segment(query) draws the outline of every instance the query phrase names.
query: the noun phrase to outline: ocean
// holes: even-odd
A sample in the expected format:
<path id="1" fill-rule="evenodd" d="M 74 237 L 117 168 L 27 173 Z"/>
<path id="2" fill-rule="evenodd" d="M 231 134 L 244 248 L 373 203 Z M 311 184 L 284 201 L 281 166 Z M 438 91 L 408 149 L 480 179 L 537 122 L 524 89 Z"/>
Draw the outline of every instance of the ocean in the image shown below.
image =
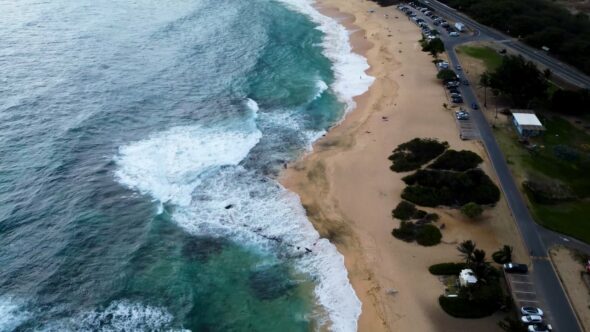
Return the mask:
<path id="1" fill-rule="evenodd" d="M 282 187 L 276 179 L 283 166 L 311 150 L 312 143 L 354 108 L 353 97 L 367 90 L 373 79 L 365 74 L 366 59 L 352 53 L 344 27 L 313 9 L 311 0 L 159 0 L 19 0 L 0 0 L 0 267 L 0 331 L 355 331 L 362 306 L 349 282 L 342 257 L 328 240 L 320 238 L 307 218 L 298 196 Z"/>

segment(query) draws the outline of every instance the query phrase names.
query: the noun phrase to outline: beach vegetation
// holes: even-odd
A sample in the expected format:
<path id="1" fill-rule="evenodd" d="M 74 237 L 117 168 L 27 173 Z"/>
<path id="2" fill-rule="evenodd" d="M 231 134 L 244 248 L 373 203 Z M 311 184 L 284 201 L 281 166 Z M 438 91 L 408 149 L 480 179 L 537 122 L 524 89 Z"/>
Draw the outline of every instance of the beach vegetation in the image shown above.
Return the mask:
<path id="1" fill-rule="evenodd" d="M 461 262 L 457 263 L 449 262 L 447 263 L 442 263 L 431 265 L 429 268 L 429 272 L 434 275 L 459 275 L 459 274 L 463 269 L 467 268 L 467 264 Z"/>
<path id="2" fill-rule="evenodd" d="M 483 208 L 478 204 L 473 202 L 469 202 L 461 207 L 461 213 L 471 219 L 474 219 L 480 216 L 483 212 Z"/>
<path id="3" fill-rule="evenodd" d="M 443 53 L 445 51 L 445 47 L 443 41 L 439 38 L 438 37 L 429 41 L 425 41 L 423 44 L 422 51 L 428 52 L 435 58 L 437 58 L 439 54 Z"/>
<path id="4" fill-rule="evenodd" d="M 418 210 L 414 204 L 406 201 L 402 200 L 396 207 L 392 212 L 393 217 L 400 220 L 419 219 L 425 218 L 428 214 L 422 210 Z"/>
<path id="5" fill-rule="evenodd" d="M 419 244 L 425 246 L 433 246 L 440 243 L 442 235 L 438 227 L 428 223 L 416 223 L 409 221 L 402 221 L 399 228 L 393 229 L 392 234 L 395 237 L 399 239 L 407 242 L 411 242 L 415 241 Z"/>
<path id="6" fill-rule="evenodd" d="M 460 255 L 464 260 L 466 264 L 470 264 L 473 260 L 473 254 L 476 248 L 476 244 L 471 240 L 467 240 L 462 242 L 457 246 L 457 249 L 460 253 Z"/>
<path id="7" fill-rule="evenodd" d="M 453 206 L 462 206 L 470 202 L 484 205 L 489 204 L 495 204 L 500 198 L 500 190 L 483 171 L 479 169 L 473 169 L 463 172 L 456 172 L 440 170 L 424 169 L 407 176 L 402 179 L 408 186 L 402 192 L 402 198 L 418 205 L 424 206 L 435 207 L 440 205 Z"/>
<path id="8" fill-rule="evenodd" d="M 429 168 L 436 169 L 450 170 L 457 171 L 465 171 L 477 167 L 483 160 L 479 155 L 471 151 L 465 150 L 458 151 L 450 149 L 447 150 L 429 166 Z"/>
<path id="9" fill-rule="evenodd" d="M 415 170 L 442 154 L 448 147 L 448 142 L 441 142 L 435 139 L 425 138 L 415 138 L 407 142 L 400 144 L 389 157 L 392 162 L 391 169 L 396 172 L 406 172 Z"/>
<path id="10" fill-rule="evenodd" d="M 442 309 L 448 314 L 454 317 L 461 318 L 480 318 L 492 315 L 503 305 L 503 293 L 500 284 L 499 279 L 495 279 L 486 283 L 478 282 L 476 285 L 468 287 L 462 287 L 459 292 L 458 297 L 447 297 L 442 294 L 439 298 L 439 303 Z"/>
<path id="11" fill-rule="evenodd" d="M 492 254 L 492 259 L 498 264 L 503 264 L 508 263 L 512 261 L 513 248 L 511 246 L 505 245 L 497 251 Z"/>
<path id="12" fill-rule="evenodd" d="M 446 81 L 450 81 L 455 80 L 457 79 L 457 75 L 453 70 L 449 69 L 443 69 L 438 72 L 436 77 L 441 80 Z"/>
<path id="13" fill-rule="evenodd" d="M 423 246 L 433 246 L 439 244 L 442 238 L 442 234 L 437 226 L 430 224 L 425 224 L 417 229 L 416 234 L 416 242 Z"/>

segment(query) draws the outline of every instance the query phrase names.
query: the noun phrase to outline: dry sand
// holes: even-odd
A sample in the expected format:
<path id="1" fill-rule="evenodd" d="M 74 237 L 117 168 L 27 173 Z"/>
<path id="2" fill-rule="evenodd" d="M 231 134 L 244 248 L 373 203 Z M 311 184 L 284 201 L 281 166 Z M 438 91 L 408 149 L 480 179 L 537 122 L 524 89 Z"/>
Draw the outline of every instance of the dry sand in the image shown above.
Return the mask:
<path id="1" fill-rule="evenodd" d="M 322 12 L 338 19 L 353 32 L 351 39 L 355 51 L 367 56 L 371 68 L 368 72 L 377 79 L 368 92 L 357 98 L 357 108 L 340 124 L 314 145 L 314 152 L 294 163 L 282 174 L 281 181 L 287 188 L 299 194 L 311 220 L 322 236 L 329 238 L 344 256 L 351 282 L 363 304 L 363 311 L 359 321 L 359 331 L 498 331 L 497 322 L 503 317 L 498 314 L 488 318 L 476 320 L 455 319 L 445 314 L 438 305 L 438 297 L 443 291 L 443 285 L 436 277 L 429 274 L 427 269 L 430 264 L 460 260 L 455 247 L 458 242 L 471 239 L 490 254 L 505 243 L 515 246 L 516 257 L 526 261 L 526 255 L 504 199 L 494 208 L 486 211 L 479 221 L 464 220 L 457 211 L 446 209 L 428 210 L 437 212 L 446 226 L 443 232 L 443 244 L 428 248 L 400 241 L 391 236 L 391 230 L 399 224 L 391 216 L 391 211 L 400 200 L 400 194 L 404 186 L 400 174 L 390 171 L 387 157 L 398 144 L 416 137 L 435 137 L 449 142 L 452 148 L 473 150 L 485 158 L 485 152 L 480 143 L 460 140 L 452 112 L 443 108 L 443 103 L 448 103 L 444 90 L 435 78 L 436 70 L 429 55 L 421 51 L 418 42 L 420 36 L 419 29 L 394 7 L 380 8 L 370 1 L 321 0 L 319 5 Z M 488 160 L 483 165 L 484 170 L 494 178 Z M 389 294 L 391 289 L 397 290 L 396 294 Z"/>

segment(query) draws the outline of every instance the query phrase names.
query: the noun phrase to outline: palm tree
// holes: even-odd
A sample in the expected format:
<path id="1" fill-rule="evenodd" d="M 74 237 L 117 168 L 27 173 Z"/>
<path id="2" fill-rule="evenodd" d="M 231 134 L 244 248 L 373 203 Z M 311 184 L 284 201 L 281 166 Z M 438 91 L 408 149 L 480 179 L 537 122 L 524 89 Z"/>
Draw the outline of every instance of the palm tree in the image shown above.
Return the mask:
<path id="1" fill-rule="evenodd" d="M 512 257 L 513 249 L 511 246 L 505 245 L 497 251 L 492 254 L 492 258 L 496 263 L 501 264 L 507 263 L 512 261 Z"/>
<path id="2" fill-rule="evenodd" d="M 475 249 L 473 252 L 473 259 L 470 267 L 471 267 L 477 277 L 481 279 L 485 279 L 488 275 L 489 269 L 489 267 L 486 261 L 486 253 L 484 250 L 480 249 Z"/>
<path id="3" fill-rule="evenodd" d="M 480 83 L 479 81 L 480 86 L 484 87 L 484 107 L 487 107 L 487 88 L 490 87 L 490 75 L 486 70 L 480 77 Z"/>
<path id="4" fill-rule="evenodd" d="M 457 246 L 457 250 L 461 253 L 460 256 L 462 256 L 467 264 L 470 265 L 473 260 L 474 251 L 476 250 L 476 245 L 473 241 L 469 240 L 467 240 L 462 242 Z"/>

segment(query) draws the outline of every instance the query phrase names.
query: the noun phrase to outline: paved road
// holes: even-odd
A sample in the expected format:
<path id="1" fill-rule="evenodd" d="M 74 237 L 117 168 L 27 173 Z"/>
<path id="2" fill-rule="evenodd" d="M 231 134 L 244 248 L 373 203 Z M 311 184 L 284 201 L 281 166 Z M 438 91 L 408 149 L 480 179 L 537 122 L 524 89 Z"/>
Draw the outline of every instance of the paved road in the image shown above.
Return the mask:
<path id="1" fill-rule="evenodd" d="M 532 48 L 519 41 L 496 30 L 480 24 L 454 9 L 443 4 L 438 1 L 432 0 L 429 4 L 430 7 L 434 8 L 438 15 L 443 16 L 450 20 L 464 23 L 469 27 L 477 30 L 479 34 L 475 39 L 478 40 L 492 40 L 504 44 L 507 48 L 511 48 L 518 53 L 543 66 L 550 69 L 553 74 L 577 86 L 588 89 L 590 88 L 590 77 L 582 73 L 576 69 L 550 56 L 543 51 Z"/>
<path id="2" fill-rule="evenodd" d="M 581 330 L 573 310 L 569 302 L 548 256 L 548 246 L 558 243 L 563 244 L 574 243 L 580 248 L 590 251 L 590 246 L 585 245 L 580 242 L 556 233 L 544 229 L 535 223 L 505 161 L 504 157 L 496 141 L 491 127 L 481 110 L 471 110 L 471 116 L 480 133 L 481 140 L 485 147 L 491 162 L 497 174 L 500 184 L 525 244 L 530 253 L 532 264 L 530 275 L 534 283 L 535 291 L 545 304 L 544 308 L 552 313 L 551 323 L 555 331 L 577 332 Z M 445 44 L 450 64 L 453 68 L 460 64 L 454 48 L 458 45 L 476 40 L 484 40 L 490 37 L 482 33 L 472 36 L 451 37 L 443 30 L 439 29 L 441 38 Z M 469 106 L 478 101 L 471 86 L 462 86 L 461 90 L 465 104 Z M 438 10 L 437 15 L 442 16 L 447 16 L 446 12 Z M 414 10 L 418 15 L 431 24 L 430 20 Z M 478 26 L 462 18 L 463 22 L 479 28 Z"/>

